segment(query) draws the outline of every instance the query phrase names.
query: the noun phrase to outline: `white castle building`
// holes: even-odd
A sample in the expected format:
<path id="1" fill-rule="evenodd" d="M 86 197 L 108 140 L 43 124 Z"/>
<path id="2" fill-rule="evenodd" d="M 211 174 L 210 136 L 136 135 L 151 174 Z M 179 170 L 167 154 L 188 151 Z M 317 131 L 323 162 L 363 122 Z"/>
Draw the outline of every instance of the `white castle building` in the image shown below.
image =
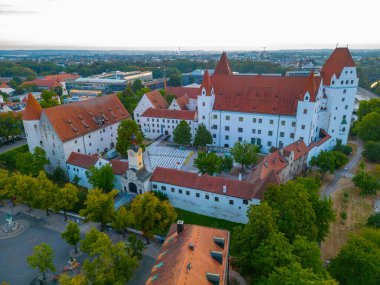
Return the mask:
<path id="1" fill-rule="evenodd" d="M 89 155 L 97 154 L 113 148 L 116 144 L 117 130 L 120 121 L 131 117 L 116 95 L 104 96 L 89 100 L 42 109 L 34 97 L 29 94 L 27 100 L 26 107 L 23 116 L 23 122 L 29 148 L 32 153 L 37 146 L 44 149 L 49 162 L 48 170 L 52 171 L 58 167 L 65 169 L 68 158 L 74 152 Z"/>
<path id="2" fill-rule="evenodd" d="M 358 82 L 355 64 L 350 53 L 347 48 L 336 48 L 322 68 L 320 74 L 311 73 L 306 77 L 294 76 L 233 74 L 227 56 L 223 53 L 212 76 L 205 72 L 204 79 L 196 97 L 196 110 L 190 107 L 188 98 L 182 100 L 178 105 L 177 101 L 168 107 L 161 103 L 160 109 L 152 104 L 139 104 L 138 109 L 139 116 L 137 121 L 146 137 L 153 139 L 163 134 L 171 135 L 178 121 L 185 120 L 189 123 L 194 134 L 199 124 L 204 124 L 212 134 L 214 146 L 229 148 L 237 141 L 245 141 L 261 146 L 261 152 L 268 152 L 271 147 L 282 148 L 300 139 L 304 141 L 307 146 L 322 139 L 321 132 L 325 132 L 332 137 L 322 147 L 313 149 L 331 149 L 339 138 L 345 145 L 347 141 Z M 176 92 L 179 98 L 185 95 L 188 90 L 193 88 L 182 88 L 183 92 Z M 156 93 L 155 101 L 163 101 L 157 98 L 161 95 Z"/>

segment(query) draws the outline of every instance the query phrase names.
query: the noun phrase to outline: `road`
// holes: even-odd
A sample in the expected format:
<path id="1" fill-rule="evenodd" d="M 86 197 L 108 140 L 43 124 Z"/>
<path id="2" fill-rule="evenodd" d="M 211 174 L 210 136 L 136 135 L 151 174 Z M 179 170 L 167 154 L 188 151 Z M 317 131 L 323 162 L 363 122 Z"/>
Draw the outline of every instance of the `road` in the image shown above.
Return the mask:
<path id="1" fill-rule="evenodd" d="M 0 153 L 3 153 L 13 149 L 21 146 L 27 144 L 27 142 L 25 138 L 24 140 L 18 141 L 15 142 L 15 143 L 7 145 L 4 145 L 0 147 Z"/>
<path id="2" fill-rule="evenodd" d="M 358 94 L 363 97 L 367 100 L 374 98 L 378 98 L 380 97 L 375 94 L 361 87 L 358 87 L 357 94 Z"/>
<path id="3" fill-rule="evenodd" d="M 339 180 L 343 177 L 344 178 L 352 178 L 354 175 L 354 169 L 357 164 L 358 164 L 362 157 L 363 145 L 362 141 L 359 140 L 355 141 L 357 148 L 356 152 L 350 159 L 350 160 L 343 169 L 338 169 L 340 170 L 335 171 L 333 179 L 325 186 L 325 188 L 322 193 L 321 196 L 326 197 L 331 197 L 332 194 L 338 189 L 337 184 Z"/>

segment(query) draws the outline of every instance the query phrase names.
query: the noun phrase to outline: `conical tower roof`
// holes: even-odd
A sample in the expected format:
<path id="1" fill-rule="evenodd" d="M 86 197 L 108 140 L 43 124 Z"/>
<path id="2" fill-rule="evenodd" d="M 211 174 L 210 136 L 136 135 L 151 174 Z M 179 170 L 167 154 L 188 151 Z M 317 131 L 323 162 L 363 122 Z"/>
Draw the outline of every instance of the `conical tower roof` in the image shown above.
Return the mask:
<path id="1" fill-rule="evenodd" d="M 233 74 L 232 69 L 230 65 L 229 61 L 227 57 L 226 52 L 223 52 L 217 65 L 215 69 L 214 74 L 232 75 Z"/>
<path id="2" fill-rule="evenodd" d="M 29 120 L 39 120 L 42 112 L 42 108 L 37 101 L 34 96 L 30 93 L 29 93 L 27 98 L 26 105 L 25 109 L 23 113 L 23 117 L 22 119 L 26 121 Z"/>
<path id="3" fill-rule="evenodd" d="M 204 74 L 201 88 L 205 88 L 206 94 L 207 95 L 211 95 L 212 86 L 211 79 L 209 75 L 208 70 L 206 70 Z"/>
<path id="4" fill-rule="evenodd" d="M 310 95 L 311 96 L 310 101 L 314 102 L 315 100 L 315 96 L 316 90 L 314 76 L 314 71 L 311 71 L 309 77 L 308 76 L 307 90 L 305 91 L 308 91 Z"/>

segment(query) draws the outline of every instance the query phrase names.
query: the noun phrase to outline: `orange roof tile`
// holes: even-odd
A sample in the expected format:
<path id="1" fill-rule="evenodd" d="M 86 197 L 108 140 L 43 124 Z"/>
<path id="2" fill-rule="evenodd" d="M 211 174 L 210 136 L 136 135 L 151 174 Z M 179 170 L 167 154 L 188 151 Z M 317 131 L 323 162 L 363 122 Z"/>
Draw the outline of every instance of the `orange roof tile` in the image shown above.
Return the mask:
<path id="1" fill-rule="evenodd" d="M 96 154 L 92 155 L 88 155 L 75 152 L 72 152 L 69 157 L 67 161 L 68 164 L 74 165 L 82 168 L 89 169 L 90 167 L 95 165 L 99 158 L 99 155 Z"/>
<path id="2" fill-rule="evenodd" d="M 186 110 L 187 108 L 188 103 L 189 105 L 189 99 L 186 94 L 185 96 L 183 96 L 179 98 L 175 99 L 177 104 L 182 110 Z"/>
<path id="3" fill-rule="evenodd" d="M 166 89 L 166 93 L 172 95 L 176 96 L 178 98 L 186 95 L 188 98 L 193 99 L 197 99 L 197 98 L 201 93 L 200 88 L 184 87 L 167 87 Z"/>
<path id="4" fill-rule="evenodd" d="M 218 274 L 220 279 L 219 285 L 224 285 L 228 284 L 228 265 L 229 251 L 230 235 L 229 231 L 195 225 L 184 224 L 183 232 L 177 233 L 177 225 L 173 224 L 170 229 L 148 280 L 146 284 L 163 285 L 207 285 L 212 284 L 207 280 L 206 273 L 211 273 Z M 221 264 L 211 256 L 211 251 L 221 252 L 222 258 Z M 224 248 L 214 242 L 214 237 L 224 239 Z M 190 248 L 190 244 L 194 246 L 194 250 Z"/>
<path id="5" fill-rule="evenodd" d="M 195 120 L 196 118 L 196 111 L 185 110 L 157 109 L 149 108 L 140 116 L 143 117 L 164 118 L 172 119 L 187 120 Z"/>
<path id="6" fill-rule="evenodd" d="M 252 198 L 256 198 L 257 190 L 255 186 L 250 183 L 243 181 L 229 179 L 222 177 L 218 177 L 206 175 L 199 175 L 196 173 L 172 169 L 157 167 L 154 171 L 152 176 L 151 181 L 159 182 L 179 186 L 195 189 L 227 196 L 231 196 L 243 199 L 251 200 Z M 227 186 L 227 190 L 225 194 L 223 191 L 223 186 Z"/>
<path id="7" fill-rule="evenodd" d="M 42 112 L 42 108 L 35 98 L 30 92 L 27 97 L 25 110 L 24 111 L 22 119 L 26 121 L 31 120 L 39 120 Z"/>
<path id="8" fill-rule="evenodd" d="M 61 105 L 49 108 L 42 111 L 47 117 L 56 132 L 62 141 L 64 142 L 105 127 L 116 123 L 124 119 L 130 118 L 130 115 L 115 94 L 110 94 L 112 95 L 103 96 L 88 100 Z"/>
<path id="9" fill-rule="evenodd" d="M 276 76 L 248 75 L 212 75 L 211 80 L 214 88 L 215 96 L 214 110 L 256 113 L 288 115 L 296 115 L 298 101 L 302 100 L 310 84 L 308 77 Z M 321 77 L 314 76 L 316 89 L 320 87 Z"/>
<path id="10" fill-rule="evenodd" d="M 129 168 L 128 162 L 119 160 L 117 159 L 112 159 L 110 161 L 112 168 L 114 174 L 118 175 L 122 175 L 126 173 L 126 172 Z"/>
<path id="11" fill-rule="evenodd" d="M 4 82 L 0 84 L 0 88 L 12 88 L 5 82 Z"/>
<path id="12" fill-rule="evenodd" d="M 344 67 L 354 67 L 356 66 L 354 61 L 350 53 L 348 48 L 336 48 L 330 56 L 326 61 L 321 70 L 321 73 L 323 77 L 323 84 L 327 86 L 331 85 L 331 79 L 334 74 L 335 74 L 338 79 Z"/>
<path id="13" fill-rule="evenodd" d="M 204 74 L 202 83 L 201 88 L 201 89 L 205 88 L 206 94 L 207 95 L 211 95 L 211 91 L 213 87 L 212 86 L 211 80 L 207 69 L 206 70 Z"/>
<path id="14" fill-rule="evenodd" d="M 42 87 L 53 88 L 57 86 L 59 86 L 59 81 L 58 81 L 54 79 L 43 79 L 37 78 L 31 81 L 26 81 L 22 83 L 22 85 L 29 84 L 33 84 L 37 86 L 38 87 Z"/>
<path id="15" fill-rule="evenodd" d="M 232 75 L 233 74 L 232 69 L 230 65 L 229 61 L 227 57 L 226 52 L 223 52 L 219 60 L 215 69 L 214 74 Z"/>
<path id="16" fill-rule="evenodd" d="M 166 100 L 165 99 L 158 90 L 153 90 L 155 91 L 151 91 L 145 94 L 150 102 L 152 103 L 154 109 L 168 109 L 169 106 Z"/>
<path id="17" fill-rule="evenodd" d="M 60 82 L 65 82 L 66 80 L 75 79 L 79 78 L 80 76 L 76 74 L 64 73 L 60 74 L 49 75 L 45 76 L 44 79 L 49 80 L 54 80 Z"/>

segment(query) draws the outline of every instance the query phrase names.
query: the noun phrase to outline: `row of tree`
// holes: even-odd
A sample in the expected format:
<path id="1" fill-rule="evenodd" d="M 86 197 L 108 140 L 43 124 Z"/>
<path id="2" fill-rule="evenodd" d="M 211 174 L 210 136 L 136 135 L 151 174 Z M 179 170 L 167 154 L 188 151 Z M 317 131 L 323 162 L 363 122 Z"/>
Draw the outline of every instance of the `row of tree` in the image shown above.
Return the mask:
<path id="1" fill-rule="evenodd" d="M 11 112 L 6 112 L 8 113 L 1 113 L 0 116 L 0 137 L 1 141 L 6 141 L 13 137 L 20 135 L 24 133 L 24 130 L 22 120 L 22 115 L 21 113 L 19 114 Z"/>

